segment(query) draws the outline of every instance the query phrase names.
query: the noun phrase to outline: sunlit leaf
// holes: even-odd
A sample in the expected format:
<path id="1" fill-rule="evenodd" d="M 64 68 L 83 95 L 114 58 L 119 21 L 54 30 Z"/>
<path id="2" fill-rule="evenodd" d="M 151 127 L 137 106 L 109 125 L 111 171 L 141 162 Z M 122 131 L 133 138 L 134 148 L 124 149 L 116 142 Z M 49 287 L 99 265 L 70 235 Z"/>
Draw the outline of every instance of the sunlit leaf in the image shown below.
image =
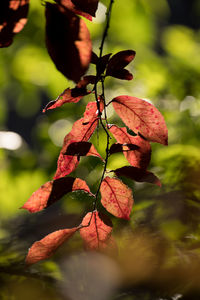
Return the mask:
<path id="1" fill-rule="evenodd" d="M 64 75 L 69 79 L 78 82 L 85 73 L 89 65 L 91 58 L 92 45 L 91 44 L 90 35 L 86 25 L 83 19 L 81 19 L 69 10 L 60 5 L 48 3 L 46 3 L 46 43 L 49 54 L 55 64 L 57 69 Z"/>
<path id="2" fill-rule="evenodd" d="M 112 224 L 109 218 L 101 213 L 94 211 L 93 213 L 89 213 L 83 218 L 81 226 L 85 226 L 80 229 L 80 234 L 82 238 L 87 249 L 94 250 L 100 250 L 106 248 L 110 241 L 109 241 L 112 229 Z"/>
<path id="3" fill-rule="evenodd" d="M 36 191 L 35 191 L 32 195 L 23 206 L 22 208 L 26 209 L 30 212 L 32 213 L 37 212 L 43 209 L 48 207 L 52 204 L 59 200 L 61 198 L 66 194 L 74 191 L 81 190 L 83 191 L 91 194 L 89 188 L 84 180 L 78 178 L 68 177 L 63 177 L 65 178 L 61 178 L 47 182 L 43 185 Z"/>
<path id="4" fill-rule="evenodd" d="M 164 119 L 162 115 L 153 105 L 146 101 L 138 98 L 124 95 L 115 98 L 111 101 L 116 112 L 121 118 L 128 127 L 136 133 L 139 133 L 149 140 L 149 141 L 156 142 L 166 145 L 168 144 L 168 131 Z"/>
<path id="5" fill-rule="evenodd" d="M 60 246 L 72 236 L 77 230 L 77 228 L 73 228 L 69 229 L 65 229 L 56 231 L 46 236 L 41 240 L 34 243 L 29 250 L 29 251 L 26 258 L 26 264 L 30 265 L 36 263 L 40 261 L 48 258 L 52 256 L 59 246 Z"/>
<path id="6" fill-rule="evenodd" d="M 150 143 L 143 138 L 139 136 L 133 136 L 129 134 L 128 133 L 126 128 L 125 127 L 121 128 L 115 125 L 111 125 L 110 127 L 109 125 L 109 130 L 113 135 L 117 141 L 117 142 L 125 144 L 126 143 L 127 145 L 123 147 L 124 152 L 123 152 L 126 158 L 131 165 L 140 168 L 145 169 L 148 167 L 151 157 L 151 148 Z"/>
<path id="7" fill-rule="evenodd" d="M 13 41 L 13 36 L 18 33 L 22 30 L 27 21 L 27 17 L 29 6 L 29 0 L 2 0 L 0 6 L 0 47 L 8 47 Z"/>
<path id="8" fill-rule="evenodd" d="M 103 179 L 103 181 L 100 188 L 101 195 L 102 197 L 101 201 L 102 205 L 106 208 L 106 210 L 115 216 L 121 218 L 125 219 L 129 219 L 130 213 L 132 209 L 133 203 L 133 198 L 131 189 L 123 183 L 118 179 L 107 177 Z"/>
<path id="9" fill-rule="evenodd" d="M 161 183 L 159 179 L 151 172 L 135 167 L 129 166 L 124 166 L 126 167 L 119 168 L 115 170 L 114 171 L 117 176 L 124 176 L 133 179 L 134 181 L 151 183 L 159 186 L 160 188 L 161 184 Z"/>

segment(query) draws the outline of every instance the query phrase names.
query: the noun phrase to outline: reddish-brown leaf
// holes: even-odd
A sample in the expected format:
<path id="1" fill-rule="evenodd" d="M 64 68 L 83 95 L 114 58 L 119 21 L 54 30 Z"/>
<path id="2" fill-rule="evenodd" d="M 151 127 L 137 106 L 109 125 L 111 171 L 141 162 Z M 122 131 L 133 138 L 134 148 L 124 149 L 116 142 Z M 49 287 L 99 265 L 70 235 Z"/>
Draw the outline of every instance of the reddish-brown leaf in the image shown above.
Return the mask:
<path id="1" fill-rule="evenodd" d="M 134 58 L 136 53 L 132 50 L 124 50 L 126 51 L 121 51 L 116 54 L 112 56 L 108 63 L 106 72 L 106 76 L 111 76 L 119 79 L 128 80 L 132 80 L 133 78 L 133 76 L 128 70 L 124 69 Z"/>
<path id="2" fill-rule="evenodd" d="M 29 0 L 2 0 L 0 6 L 0 47 L 8 47 L 13 41 L 13 37 L 15 34 L 20 32 L 23 28 L 27 21 L 27 17 L 29 6 Z"/>
<path id="3" fill-rule="evenodd" d="M 110 76 L 123 80 L 131 80 L 133 79 L 133 75 L 126 69 L 121 69 L 119 70 L 113 71 L 111 75 Z"/>
<path id="4" fill-rule="evenodd" d="M 94 17 L 95 17 L 95 15 L 98 5 L 99 0 L 72 0 L 72 1 L 76 6 L 76 7 L 84 12 L 88 13 Z"/>
<path id="5" fill-rule="evenodd" d="M 69 155 L 84 156 L 96 156 L 103 160 L 101 156 L 97 151 L 92 143 L 88 142 L 74 142 L 69 145 L 66 151 L 65 155 Z"/>
<path id="6" fill-rule="evenodd" d="M 132 50 L 123 50 L 125 51 L 121 51 L 112 56 L 108 64 L 107 69 L 107 75 L 111 75 L 109 74 L 113 72 L 113 71 L 122 69 L 126 67 L 134 58 L 136 54 L 136 52 Z"/>
<path id="7" fill-rule="evenodd" d="M 84 218 L 81 225 L 86 227 L 84 227 L 80 228 L 80 234 L 82 238 L 87 249 L 94 250 L 101 250 L 105 248 L 109 245 L 111 232 L 112 230 L 112 224 L 109 218 L 101 213 L 100 213 L 96 211 L 88 213 Z"/>
<path id="8" fill-rule="evenodd" d="M 106 208 L 106 210 L 115 216 L 121 218 L 125 219 L 129 219 L 133 204 L 133 197 L 131 189 L 123 183 L 118 179 L 115 178 L 105 177 L 101 185 L 100 190 L 102 198 L 101 201 L 102 205 Z"/>
<path id="9" fill-rule="evenodd" d="M 30 248 L 26 258 L 26 264 L 29 265 L 36 263 L 40 261 L 48 258 L 52 256 L 59 246 L 60 246 L 66 241 L 76 232 L 78 228 L 70 228 L 72 229 L 67 229 L 59 230 L 49 234 L 39 241 L 35 242 Z"/>
<path id="10" fill-rule="evenodd" d="M 92 21 L 92 17 L 91 14 L 84 12 L 84 9 L 83 11 L 78 8 L 75 3 L 72 3 L 75 1 L 67 0 L 55 0 L 55 2 L 56 2 L 64 7 L 74 13 L 82 16 L 91 21 Z"/>
<path id="11" fill-rule="evenodd" d="M 66 194 L 74 191 L 81 190 L 83 191 L 91 194 L 89 188 L 84 180 L 78 178 L 68 177 L 64 177 L 56 180 L 48 181 L 37 190 L 31 196 L 23 206 L 22 208 L 27 209 L 29 212 L 34 213 L 39 211 L 50 206 L 50 205 L 54 203 L 64 196 Z"/>
<path id="12" fill-rule="evenodd" d="M 122 143 L 126 143 L 127 145 L 128 146 L 122 148 L 126 151 L 123 152 L 125 156 L 128 161 L 132 166 L 140 168 L 145 169 L 148 167 L 151 157 L 151 148 L 150 143 L 141 137 L 139 136 L 133 136 L 127 133 L 127 129 L 125 127 L 121 128 L 115 125 L 111 125 L 110 127 L 109 125 L 109 130 L 113 135 L 117 141 L 117 142 Z M 133 146 L 130 145 L 132 144 Z M 135 145 L 135 150 L 134 148 Z"/>
<path id="13" fill-rule="evenodd" d="M 97 66 L 97 74 L 100 75 L 103 73 L 104 73 L 105 70 L 108 63 L 109 59 L 111 55 L 111 53 L 107 54 L 99 58 L 98 57 Z"/>
<path id="14" fill-rule="evenodd" d="M 128 127 L 136 133 L 140 133 L 147 139 L 153 142 L 157 142 L 166 145 L 168 144 L 168 131 L 164 119 L 162 115 L 153 105 L 146 101 L 138 98 L 124 95 L 115 98 L 111 101 L 116 112 L 121 118 Z"/>
<path id="15" fill-rule="evenodd" d="M 124 166 L 126 167 L 119 168 L 115 170 L 114 171 L 117 176 L 124 176 L 133 179 L 134 181 L 151 183 L 159 186 L 160 187 L 161 187 L 161 183 L 159 179 L 151 172 L 142 169 L 136 168 L 138 167 Z"/>
<path id="16" fill-rule="evenodd" d="M 72 12 L 66 8 L 60 5 L 48 3 L 46 3 L 46 44 L 49 54 L 53 61 L 59 71 L 69 79 L 78 82 L 85 73 L 88 68 L 91 58 L 92 46 L 89 32 L 85 23 L 83 19 L 81 19 Z"/>
<path id="17" fill-rule="evenodd" d="M 82 142 L 88 141 L 91 136 L 93 133 L 98 123 L 98 116 L 97 107 L 95 102 L 92 102 L 87 104 L 86 110 L 88 110 L 88 107 L 91 107 L 91 111 L 88 114 L 88 118 L 86 123 L 84 118 L 82 118 L 76 121 L 73 125 L 71 132 L 66 135 L 64 139 L 63 146 L 60 153 L 57 164 L 57 170 L 54 179 L 59 179 L 57 178 L 63 177 L 71 173 L 77 166 L 79 162 L 77 156 L 65 155 L 67 149 L 70 144 L 76 142 Z M 101 106 L 102 108 L 103 110 L 103 106 Z"/>

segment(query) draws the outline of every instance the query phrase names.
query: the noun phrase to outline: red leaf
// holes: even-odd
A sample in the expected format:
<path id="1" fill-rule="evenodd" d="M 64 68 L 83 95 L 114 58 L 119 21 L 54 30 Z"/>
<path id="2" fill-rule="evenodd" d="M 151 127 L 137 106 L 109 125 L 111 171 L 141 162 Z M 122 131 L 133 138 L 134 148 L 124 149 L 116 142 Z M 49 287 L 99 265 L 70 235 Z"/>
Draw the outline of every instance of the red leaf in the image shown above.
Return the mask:
<path id="1" fill-rule="evenodd" d="M 30 265 L 36 263 L 40 261 L 48 258 L 52 256 L 59 246 L 60 246 L 66 241 L 76 232 L 78 228 L 70 228 L 72 229 L 67 229 L 59 230 L 47 235 L 41 240 L 34 243 L 29 250 L 29 251 L 26 258 L 26 264 Z"/>
<path id="2" fill-rule="evenodd" d="M 69 155 L 84 156 L 96 156 L 100 158 L 103 160 L 102 158 L 95 148 L 93 144 L 89 142 L 74 142 L 69 145 L 66 151 L 65 155 Z"/>
<path id="3" fill-rule="evenodd" d="M 92 45 L 91 44 L 90 35 L 86 25 L 83 19 L 81 19 L 69 10 L 59 5 L 48 3 L 46 3 L 46 45 L 50 56 L 55 64 L 57 69 L 64 75 L 69 79 L 78 82 L 85 73 L 88 68 L 91 58 Z"/>
<path id="4" fill-rule="evenodd" d="M 57 178 L 63 177 L 71 173 L 77 166 L 79 162 L 77 156 L 65 155 L 67 149 L 70 144 L 76 142 L 82 142 L 88 141 L 91 136 L 93 133 L 98 123 L 98 118 L 96 102 L 89 102 L 86 108 L 91 107 L 91 111 L 88 114 L 89 120 L 88 118 L 86 123 L 84 118 L 82 118 L 75 122 L 70 133 L 66 135 L 64 139 L 63 146 L 60 153 L 57 164 L 57 170 L 54 179 L 59 179 Z M 103 109 L 103 106 L 100 107 Z"/>
<path id="5" fill-rule="evenodd" d="M 66 194 L 74 191 L 81 190 L 91 194 L 90 190 L 85 181 L 82 180 L 82 179 L 70 177 L 63 177 L 65 178 L 60 178 L 56 180 L 48 181 L 37 190 L 32 195 L 23 206 L 22 208 L 27 209 L 29 212 L 34 213 L 39 211 L 50 206 L 50 205 L 54 203 L 64 196 Z"/>
<path id="6" fill-rule="evenodd" d="M 161 187 L 161 183 L 159 179 L 151 172 L 141 169 L 140 169 L 136 167 L 126 166 L 115 170 L 114 171 L 117 176 L 124 176 L 132 179 L 139 182 L 145 182 L 154 184 L 159 186 L 160 187 Z"/>
<path id="7" fill-rule="evenodd" d="M 92 213 L 88 213 L 84 218 L 81 225 L 87 227 L 82 227 L 80 230 L 80 234 L 82 238 L 84 241 L 86 248 L 92 250 L 100 250 L 105 248 L 109 243 L 109 241 L 112 229 L 112 224 L 109 218 L 101 213 L 95 211 Z"/>
<path id="8" fill-rule="evenodd" d="M 136 133 L 140 133 L 147 139 L 153 142 L 157 142 L 166 145 L 168 144 L 168 131 L 164 119 L 162 115 L 153 105 L 146 101 L 138 98 L 124 95 L 115 98 L 112 100 L 113 106 L 116 112 L 121 118 L 128 127 Z"/>
<path id="9" fill-rule="evenodd" d="M 91 21 L 92 21 L 92 17 L 91 14 L 89 14 L 81 10 L 77 7 L 75 3 L 72 3 L 75 1 L 67 0 L 55 0 L 57 3 L 74 13 L 82 16 L 86 18 Z"/>
<path id="10" fill-rule="evenodd" d="M 121 218 L 125 219 L 129 219 L 133 204 L 133 198 L 131 189 L 129 188 L 123 183 L 118 179 L 107 177 L 103 180 L 103 181 L 101 185 L 100 190 L 102 198 L 101 201 L 102 205 L 106 208 L 106 210 L 115 216 Z"/>
<path id="11" fill-rule="evenodd" d="M 139 136 L 133 136 L 127 133 L 127 129 L 125 127 L 121 128 L 115 125 L 110 125 L 109 130 L 113 135 L 117 141 L 117 142 L 122 143 L 126 143 L 127 145 L 128 146 L 124 149 L 131 149 L 131 147 L 134 151 L 124 151 L 124 154 L 129 163 L 133 166 L 140 168 L 145 169 L 148 167 L 151 157 L 151 148 L 150 143 L 141 137 Z M 136 148 L 135 150 L 130 144 L 137 147 Z"/>
<path id="12" fill-rule="evenodd" d="M 58 96 L 56 100 L 51 101 L 47 104 L 43 110 L 43 112 L 46 112 L 47 110 L 56 108 L 61 106 L 66 103 L 75 103 L 79 102 L 82 98 L 84 96 L 88 94 L 87 90 L 85 89 L 79 88 L 81 89 L 75 88 L 73 89 L 67 88 Z"/>
<path id="13" fill-rule="evenodd" d="M 13 41 L 13 37 L 15 34 L 20 32 L 23 28 L 27 21 L 27 17 L 29 6 L 29 0 L 3 0 L 1 4 L 0 11 L 0 47 L 8 47 Z"/>
<path id="14" fill-rule="evenodd" d="M 91 122 L 99 116 L 100 115 L 98 114 L 102 112 L 104 108 L 104 104 L 102 100 L 100 99 L 99 103 L 100 111 L 100 112 L 99 113 L 97 108 L 96 102 L 89 102 L 86 107 L 86 109 L 84 113 L 83 123 L 86 124 L 89 122 Z"/>
<path id="15" fill-rule="evenodd" d="M 92 84 L 94 84 L 96 79 L 96 76 L 90 75 L 86 76 L 84 76 L 83 79 L 78 82 L 75 88 L 72 89 L 68 88 L 63 91 L 57 98 L 56 100 L 53 100 L 48 103 L 43 110 L 43 112 L 44 114 L 47 110 L 56 108 L 61 106 L 66 103 L 75 103 L 79 102 L 82 98 L 84 96 L 89 94 L 90 92 L 91 91 L 87 91 L 86 86 L 91 83 Z"/>

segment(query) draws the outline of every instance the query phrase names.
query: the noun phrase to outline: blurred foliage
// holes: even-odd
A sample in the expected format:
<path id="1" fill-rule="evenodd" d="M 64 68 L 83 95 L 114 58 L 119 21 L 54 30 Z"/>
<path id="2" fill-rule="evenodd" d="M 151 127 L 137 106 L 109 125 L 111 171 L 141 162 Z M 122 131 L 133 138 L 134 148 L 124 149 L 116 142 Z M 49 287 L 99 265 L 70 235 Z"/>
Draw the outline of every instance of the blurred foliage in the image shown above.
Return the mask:
<path id="1" fill-rule="evenodd" d="M 129 222 L 112 218 L 115 238 L 119 247 L 119 256 L 110 258 L 81 252 L 82 244 L 78 236 L 62 247 L 51 260 L 39 264 L 28 269 L 24 268 L 24 258 L 28 248 L 35 241 L 54 230 L 79 224 L 81 217 L 92 208 L 92 199 L 82 193 L 73 193 L 66 196 L 49 210 L 33 215 L 19 209 L 27 199 L 41 184 L 51 179 L 55 171 L 57 159 L 63 138 L 71 129 L 73 122 L 81 117 L 87 103 L 93 99 L 91 95 L 76 104 L 69 104 L 43 115 L 42 109 L 48 101 L 56 98 L 66 87 L 73 86 L 73 82 L 68 82 L 55 68 L 46 51 L 44 40 L 44 6 L 38 1 L 31 1 L 29 20 L 23 31 L 17 35 L 11 47 L 0 50 L 0 128 L 1 132 L 12 131 L 18 134 L 21 139 L 20 147 L 12 149 L 1 146 L 0 153 L 0 240 L 0 280 L 1 286 L 0 297 L 4 300 L 43 299 L 70 299 L 74 300 L 107 299 L 122 299 L 126 300 L 143 299 L 200 299 L 199 281 L 200 259 L 200 118 L 200 33 L 199 26 L 200 6 L 198 0 L 189 1 L 167 0 L 152 1 L 148 0 L 115 0 L 109 33 L 105 46 L 105 53 L 115 53 L 120 50 L 133 49 L 137 52 L 135 60 L 129 68 L 134 73 L 134 81 L 126 82 L 111 78 L 106 79 L 106 94 L 108 101 L 122 93 L 150 100 L 163 112 L 169 131 L 169 147 L 153 144 L 152 158 L 150 169 L 159 176 L 163 184 L 161 189 L 148 184 L 134 183 L 129 179 L 122 178 L 133 190 L 135 202 L 131 218 Z M 94 193 L 103 169 L 101 161 L 93 157 L 84 157 L 74 175 L 86 180 Z M 91 33 L 94 51 L 98 52 L 103 26 L 105 7 L 110 1 L 103 0 L 97 21 L 93 23 L 86 21 Z M 105 153 L 105 134 L 100 130 L 98 141 L 97 133 L 92 137 L 92 141 L 103 157 Z M 108 169 L 127 165 L 122 154 L 114 154 L 109 162 Z M 115 122 L 120 126 L 124 126 L 109 107 L 108 111 L 110 124 Z M 106 278 L 110 288 L 106 285 L 104 274 L 108 274 Z M 88 73 L 95 73 L 92 65 Z M 103 295 L 101 299 L 96 296 Z"/>

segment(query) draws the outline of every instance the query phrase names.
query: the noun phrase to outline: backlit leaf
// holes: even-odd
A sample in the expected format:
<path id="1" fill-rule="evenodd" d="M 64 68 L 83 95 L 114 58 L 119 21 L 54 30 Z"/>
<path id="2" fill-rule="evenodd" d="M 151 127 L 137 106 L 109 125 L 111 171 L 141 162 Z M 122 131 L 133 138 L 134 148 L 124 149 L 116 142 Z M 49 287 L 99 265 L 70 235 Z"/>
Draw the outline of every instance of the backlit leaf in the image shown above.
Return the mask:
<path id="1" fill-rule="evenodd" d="M 103 181 L 100 188 L 101 195 L 102 197 L 101 201 L 102 205 L 106 208 L 106 210 L 115 216 L 121 218 L 125 219 L 129 219 L 130 213 L 132 209 L 133 203 L 133 198 L 131 189 L 123 183 L 118 179 L 107 177 L 103 179 Z"/>
<path id="2" fill-rule="evenodd" d="M 147 139 L 153 142 L 157 142 L 166 145 L 168 144 L 168 131 L 164 119 L 162 115 L 153 105 L 146 101 L 138 98 L 124 95 L 115 98 L 111 101 L 116 112 L 127 126 L 136 133 L 140 133 Z"/>
<path id="3" fill-rule="evenodd" d="M 119 168 L 115 170 L 114 171 L 117 176 L 124 176 L 133 179 L 134 181 L 151 183 L 159 186 L 160 188 L 161 184 L 161 183 L 159 179 L 151 172 L 135 167 L 129 166 L 124 166 L 126 167 Z"/>
<path id="4" fill-rule="evenodd" d="M 67 229 L 59 230 L 49 234 L 39 241 L 35 242 L 30 248 L 26 258 L 26 264 L 29 265 L 36 263 L 40 261 L 48 258 L 52 256 L 59 246 L 60 246 L 72 236 L 77 230 L 77 228 L 70 228 L 72 229 Z"/>
<path id="5" fill-rule="evenodd" d="M 108 244 L 109 246 L 109 241 L 112 229 L 112 224 L 109 218 L 101 213 L 94 211 L 93 213 L 89 213 L 83 218 L 81 226 L 87 226 L 80 229 L 80 234 L 82 238 L 87 249 L 94 250 L 100 250 L 106 248 Z"/>
<path id="6" fill-rule="evenodd" d="M 71 143 L 78 142 L 87 142 L 90 138 L 96 128 L 96 127 L 98 123 L 98 114 L 96 102 L 92 102 L 87 104 L 86 110 L 86 112 L 88 107 L 89 107 L 93 108 L 87 113 L 88 118 L 86 123 L 84 118 L 82 118 L 76 121 L 73 125 L 71 132 L 66 135 L 64 139 L 63 146 L 60 153 L 57 164 L 57 170 L 54 179 L 59 179 L 57 178 L 63 177 L 71 173 L 78 165 L 79 161 L 78 162 L 78 157 L 70 155 L 65 155 L 66 152 L 68 147 Z"/>
<path id="7" fill-rule="evenodd" d="M 125 127 L 121 128 L 115 125 L 111 125 L 110 127 L 109 125 L 109 130 L 113 135 L 117 141 L 117 142 L 121 143 L 125 143 L 127 144 L 126 148 L 124 145 L 123 149 L 125 150 L 123 153 L 126 158 L 131 165 L 140 168 L 145 169 L 148 167 L 151 157 L 151 148 L 150 143 L 141 137 L 139 136 L 133 136 L 129 134 L 128 133 L 126 128 Z M 132 144 L 133 146 L 130 145 Z M 134 148 L 135 145 L 135 150 Z"/>
<path id="8" fill-rule="evenodd" d="M 48 207 L 52 204 L 59 200 L 61 198 L 66 194 L 74 191 L 81 190 L 83 191 L 91 194 L 89 188 L 84 180 L 78 178 L 68 177 L 63 177 L 65 178 L 60 178 L 56 180 L 48 181 L 37 190 L 32 195 L 23 206 L 22 208 L 26 209 L 30 212 L 32 213 L 37 212 L 43 209 Z"/>
<path id="9" fill-rule="evenodd" d="M 61 106 L 66 103 L 75 103 L 79 102 L 82 98 L 84 96 L 88 94 L 87 90 L 80 88 L 82 89 L 75 88 L 73 89 L 67 88 L 58 96 L 56 100 L 53 100 L 48 103 L 43 110 L 43 112 L 46 112 L 47 110 L 56 108 Z"/>
<path id="10" fill-rule="evenodd" d="M 13 41 L 13 37 L 15 34 L 20 32 L 23 28 L 27 21 L 27 17 L 29 6 L 29 0 L 2 0 L 0 6 L 0 47 L 8 47 Z"/>
<path id="11" fill-rule="evenodd" d="M 49 54 L 53 61 L 59 71 L 69 79 L 78 82 L 85 73 L 88 68 L 91 58 L 92 45 L 91 44 L 90 35 L 86 25 L 83 19 L 81 19 L 69 10 L 60 5 L 48 3 L 46 3 L 46 44 Z"/>

